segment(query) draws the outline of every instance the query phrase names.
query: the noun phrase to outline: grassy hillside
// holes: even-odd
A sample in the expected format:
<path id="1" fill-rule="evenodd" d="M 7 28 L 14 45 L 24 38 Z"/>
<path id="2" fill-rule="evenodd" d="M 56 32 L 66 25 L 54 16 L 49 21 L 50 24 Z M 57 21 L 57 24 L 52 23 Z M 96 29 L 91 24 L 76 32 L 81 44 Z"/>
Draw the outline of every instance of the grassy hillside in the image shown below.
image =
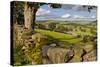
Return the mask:
<path id="1" fill-rule="evenodd" d="M 63 33 L 57 32 L 46 30 L 39 29 L 35 29 L 36 32 L 42 33 L 53 38 L 54 39 L 58 40 L 62 42 L 69 43 L 76 43 L 80 41 L 82 39 L 78 38 L 77 38 L 69 34 L 65 34 Z"/>

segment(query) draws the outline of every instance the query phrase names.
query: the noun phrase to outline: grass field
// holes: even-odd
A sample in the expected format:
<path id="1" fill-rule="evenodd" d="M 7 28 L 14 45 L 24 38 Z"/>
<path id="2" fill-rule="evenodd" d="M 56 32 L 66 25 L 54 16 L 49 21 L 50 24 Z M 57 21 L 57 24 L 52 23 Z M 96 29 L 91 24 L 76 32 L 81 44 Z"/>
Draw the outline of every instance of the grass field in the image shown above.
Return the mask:
<path id="1" fill-rule="evenodd" d="M 63 33 L 57 32 L 46 30 L 39 29 L 35 29 L 35 31 L 46 35 L 52 37 L 52 38 L 62 42 L 69 43 L 76 43 L 80 41 L 82 39 L 78 38 L 77 38 L 69 34 L 65 34 Z"/>

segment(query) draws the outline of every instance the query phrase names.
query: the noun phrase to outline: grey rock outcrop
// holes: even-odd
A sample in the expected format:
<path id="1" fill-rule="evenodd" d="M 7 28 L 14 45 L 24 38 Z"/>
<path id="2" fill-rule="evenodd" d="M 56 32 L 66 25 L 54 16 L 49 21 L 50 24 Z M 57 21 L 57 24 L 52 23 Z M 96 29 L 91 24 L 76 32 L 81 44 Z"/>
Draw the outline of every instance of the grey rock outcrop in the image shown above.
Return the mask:
<path id="1" fill-rule="evenodd" d="M 70 57 L 74 56 L 73 55 L 73 51 L 69 49 L 57 47 L 50 47 L 47 52 L 47 55 L 52 62 L 53 63 L 64 63 L 70 59 Z"/>
<path id="2" fill-rule="evenodd" d="M 97 51 L 95 50 L 93 50 L 89 52 L 83 56 L 83 61 L 96 61 L 97 59 Z"/>

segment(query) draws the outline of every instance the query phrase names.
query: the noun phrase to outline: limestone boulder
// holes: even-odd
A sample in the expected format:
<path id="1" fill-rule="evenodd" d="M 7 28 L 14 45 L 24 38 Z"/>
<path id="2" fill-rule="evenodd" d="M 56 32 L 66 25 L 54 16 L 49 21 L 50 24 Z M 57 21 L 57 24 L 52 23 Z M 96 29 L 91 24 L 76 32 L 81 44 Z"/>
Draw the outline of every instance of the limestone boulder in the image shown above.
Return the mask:
<path id="1" fill-rule="evenodd" d="M 51 61 L 53 63 L 57 63 L 55 64 L 60 63 L 64 63 L 70 59 L 70 57 L 74 56 L 73 55 L 73 51 L 69 49 L 58 47 L 50 47 L 47 51 L 47 55 Z"/>
<path id="2" fill-rule="evenodd" d="M 83 57 L 83 61 L 96 61 L 97 59 L 97 52 L 95 48 L 94 50 L 93 50 L 85 55 Z"/>

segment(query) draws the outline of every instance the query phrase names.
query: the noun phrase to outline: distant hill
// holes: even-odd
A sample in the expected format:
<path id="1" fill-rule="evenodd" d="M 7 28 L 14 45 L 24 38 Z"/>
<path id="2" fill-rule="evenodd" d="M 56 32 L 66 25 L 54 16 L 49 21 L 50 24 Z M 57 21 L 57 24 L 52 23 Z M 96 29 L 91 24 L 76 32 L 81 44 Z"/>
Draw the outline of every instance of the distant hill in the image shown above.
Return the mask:
<path id="1" fill-rule="evenodd" d="M 89 24 L 89 23 L 93 24 L 97 24 L 97 20 L 95 21 L 64 21 L 52 20 L 40 20 L 42 21 L 38 20 L 35 22 L 40 23 L 57 23 L 66 24 L 70 23 L 81 24 Z"/>

